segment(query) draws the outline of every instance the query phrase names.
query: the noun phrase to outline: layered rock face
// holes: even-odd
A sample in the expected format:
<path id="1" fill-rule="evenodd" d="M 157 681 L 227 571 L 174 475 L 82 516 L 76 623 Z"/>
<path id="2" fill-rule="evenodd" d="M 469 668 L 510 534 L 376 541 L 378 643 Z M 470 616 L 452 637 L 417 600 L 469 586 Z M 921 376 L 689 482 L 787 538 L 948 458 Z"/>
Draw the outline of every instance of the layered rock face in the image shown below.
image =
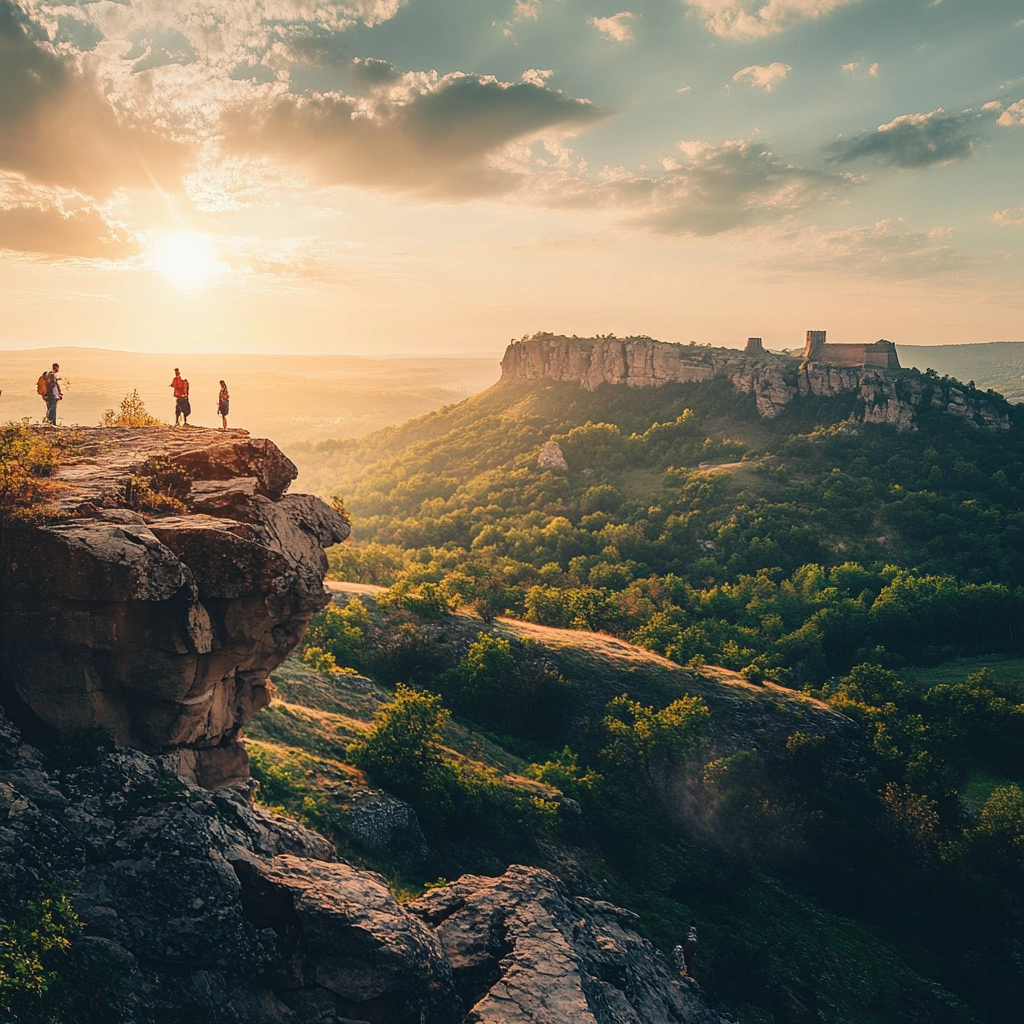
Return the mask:
<path id="1" fill-rule="evenodd" d="M 807 396 L 833 397 L 848 396 L 854 398 L 854 418 L 861 422 L 890 424 L 901 430 L 914 429 L 916 416 L 923 408 L 945 412 L 987 429 L 1009 429 L 1010 422 L 1005 402 L 965 388 L 952 381 L 928 377 L 916 371 L 899 371 L 895 348 L 889 341 L 871 346 L 820 346 L 814 351 L 822 360 L 802 361 L 764 351 L 759 339 L 749 339 L 746 351 L 662 343 L 648 338 L 604 338 L 588 339 L 541 336 L 509 345 L 502 363 L 502 383 L 550 380 L 575 384 L 586 390 L 595 390 L 603 384 L 624 384 L 631 387 L 659 387 L 670 383 L 727 378 L 738 393 L 752 394 L 761 417 L 774 418 L 794 401 Z M 874 361 L 885 367 L 837 365 L 827 360 L 830 351 L 851 348 L 879 355 Z"/>
<path id="2" fill-rule="evenodd" d="M 70 892 L 84 928 L 63 969 L 72 1004 L 62 1019 L 98 1021 L 202 1021 L 206 1024 L 603 1024 L 725 1024 L 704 1003 L 696 986 L 675 975 L 661 954 L 637 933 L 635 917 L 606 903 L 572 896 L 554 877 L 539 869 L 512 867 L 499 878 L 468 877 L 402 907 L 395 901 L 384 878 L 338 861 L 324 838 L 252 806 L 241 789 L 205 790 L 177 778 L 177 758 L 124 749 L 95 755 L 89 764 L 59 769 L 23 741 L 0 711 L 0 915 L 14 920 L 24 905 L 56 889 Z"/>
<path id="3" fill-rule="evenodd" d="M 5 531 L 0 592 L 0 695 L 23 726 L 64 740 L 89 734 L 152 753 L 179 751 L 182 770 L 210 787 L 246 778 L 248 762 L 236 736 L 244 722 L 268 703 L 267 676 L 295 648 L 311 615 L 328 601 L 322 585 L 327 561 L 322 549 L 348 537 L 348 523 L 315 496 L 284 494 L 296 474 L 295 466 L 269 441 L 250 438 L 245 431 L 104 428 L 83 431 L 75 453 L 59 470 L 54 517 L 38 526 Z M 131 510 L 132 494 L 155 471 L 177 473 L 181 503 L 156 515 Z"/>

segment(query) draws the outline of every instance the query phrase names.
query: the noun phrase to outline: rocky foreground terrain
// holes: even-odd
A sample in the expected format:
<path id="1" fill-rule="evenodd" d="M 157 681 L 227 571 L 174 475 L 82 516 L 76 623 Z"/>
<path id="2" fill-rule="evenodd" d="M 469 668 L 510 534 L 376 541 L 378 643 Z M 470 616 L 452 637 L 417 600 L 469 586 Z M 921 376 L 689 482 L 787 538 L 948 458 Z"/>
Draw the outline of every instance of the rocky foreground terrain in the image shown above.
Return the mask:
<path id="1" fill-rule="evenodd" d="M 145 430 L 84 431 L 78 457 L 63 468 L 55 506 L 61 517 L 5 533 L 0 597 L 0 681 L 10 708 L 0 716 L 0 917 L 17 919 L 28 903 L 56 893 L 68 893 L 84 928 L 69 952 L 70 1020 L 263 1024 L 435 1024 L 529 1022 L 617 1024 L 712 1024 L 721 1020 L 638 932 L 636 916 L 608 904 L 572 894 L 547 871 L 512 866 L 499 878 L 467 877 L 400 906 L 381 877 L 339 861 L 325 838 L 254 807 L 238 737 L 245 720 L 267 700 L 267 673 L 291 651 L 312 611 L 324 605 L 322 548 L 347 536 L 347 523 L 315 497 L 284 494 L 295 470 L 274 445 L 236 432 Z M 177 480 L 178 504 L 160 509 L 125 507 L 147 477 Z"/>
<path id="2" fill-rule="evenodd" d="M 731 349 L 669 344 L 646 338 L 601 338 L 589 339 L 542 335 L 509 345 L 503 360 L 501 382 L 507 384 L 546 379 L 577 384 L 590 392 L 605 384 L 624 384 L 631 387 L 660 387 L 666 384 L 727 378 L 738 393 L 754 395 L 759 416 L 772 420 L 797 399 L 810 396 L 825 397 L 850 396 L 854 401 L 853 417 L 862 422 L 894 425 L 899 430 L 915 429 L 918 413 L 925 409 L 948 413 L 987 429 L 1009 429 L 1010 422 L 1005 400 L 966 388 L 954 381 L 925 376 L 917 371 L 838 366 L 822 362 L 801 363 L 799 359 L 767 352 L 753 356 Z"/>

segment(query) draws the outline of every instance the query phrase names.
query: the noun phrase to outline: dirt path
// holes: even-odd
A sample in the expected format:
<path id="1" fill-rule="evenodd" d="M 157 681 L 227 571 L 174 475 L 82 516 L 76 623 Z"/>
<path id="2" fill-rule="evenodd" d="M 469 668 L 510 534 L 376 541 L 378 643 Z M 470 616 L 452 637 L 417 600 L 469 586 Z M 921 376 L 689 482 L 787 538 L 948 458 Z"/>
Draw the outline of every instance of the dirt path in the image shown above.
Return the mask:
<path id="1" fill-rule="evenodd" d="M 371 596 L 375 596 L 384 592 L 387 588 L 383 586 L 377 585 L 325 580 L 324 587 L 329 591 L 335 593 L 340 593 L 361 594 Z"/>

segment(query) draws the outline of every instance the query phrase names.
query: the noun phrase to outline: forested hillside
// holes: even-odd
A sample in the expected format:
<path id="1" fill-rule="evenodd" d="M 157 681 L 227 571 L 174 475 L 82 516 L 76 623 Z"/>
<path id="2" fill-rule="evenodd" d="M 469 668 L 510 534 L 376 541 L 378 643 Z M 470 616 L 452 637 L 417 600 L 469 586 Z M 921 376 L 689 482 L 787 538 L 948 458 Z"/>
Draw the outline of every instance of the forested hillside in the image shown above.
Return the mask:
<path id="1" fill-rule="evenodd" d="M 481 821 L 504 822 L 506 840 L 490 847 L 483 864 L 533 858 L 564 872 L 603 872 L 616 899 L 640 912 L 650 934 L 666 945 L 690 911 L 714 922 L 715 970 L 704 977 L 721 1006 L 763 1022 L 1009 1019 L 1024 990 L 1017 938 L 1024 891 L 1024 662 L 1024 411 L 989 395 L 1009 417 L 1008 429 L 984 429 L 946 412 L 919 409 L 913 431 L 856 422 L 858 394 L 802 398 L 768 421 L 724 379 L 644 388 L 537 383 L 497 386 L 473 399 L 361 440 L 320 447 L 353 520 L 355 541 L 329 552 L 335 578 L 385 586 L 386 625 L 356 606 L 321 617 L 307 638 L 307 660 L 329 676 L 337 665 L 358 668 L 385 685 L 409 684 L 396 701 L 421 700 L 515 754 L 518 768 L 581 806 L 579 822 L 550 821 L 514 793 L 484 796 L 451 767 L 426 786 L 394 772 L 391 754 L 357 744 L 341 755 L 421 811 L 445 819 L 431 842 L 445 871 L 473 868 Z M 608 681 L 615 641 L 580 641 L 598 656 L 571 663 L 527 633 L 535 628 L 612 634 L 690 671 L 660 690 L 639 663 Z M 770 694 L 798 691 L 844 725 L 836 730 L 825 715 L 752 728 L 743 703 L 715 689 L 716 680 Z"/>

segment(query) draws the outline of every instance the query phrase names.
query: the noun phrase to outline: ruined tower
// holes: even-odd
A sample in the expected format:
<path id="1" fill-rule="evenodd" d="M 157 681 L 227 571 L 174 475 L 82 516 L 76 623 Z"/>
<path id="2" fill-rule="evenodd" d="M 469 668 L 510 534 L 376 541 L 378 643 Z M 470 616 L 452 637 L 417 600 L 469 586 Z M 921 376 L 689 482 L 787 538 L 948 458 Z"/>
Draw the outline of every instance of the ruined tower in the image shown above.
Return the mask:
<path id="1" fill-rule="evenodd" d="M 766 355 L 766 351 L 763 346 L 761 337 L 748 337 L 745 349 L 745 354 L 749 356 L 762 356 Z"/>

